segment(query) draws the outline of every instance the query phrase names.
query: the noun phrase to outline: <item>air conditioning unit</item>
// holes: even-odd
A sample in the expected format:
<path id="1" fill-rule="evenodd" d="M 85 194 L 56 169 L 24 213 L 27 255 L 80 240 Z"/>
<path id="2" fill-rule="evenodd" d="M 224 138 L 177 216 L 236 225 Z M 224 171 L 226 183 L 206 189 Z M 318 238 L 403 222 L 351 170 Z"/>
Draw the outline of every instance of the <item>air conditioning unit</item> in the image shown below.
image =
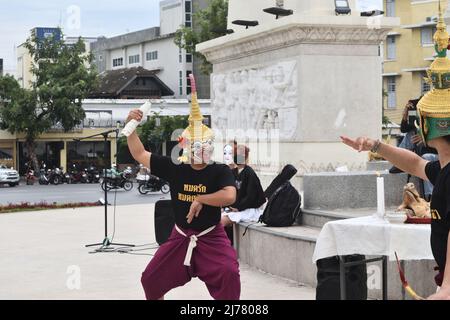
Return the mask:
<path id="1" fill-rule="evenodd" d="M 426 22 L 437 22 L 438 20 L 438 16 L 428 16 L 430 17 L 426 17 Z"/>

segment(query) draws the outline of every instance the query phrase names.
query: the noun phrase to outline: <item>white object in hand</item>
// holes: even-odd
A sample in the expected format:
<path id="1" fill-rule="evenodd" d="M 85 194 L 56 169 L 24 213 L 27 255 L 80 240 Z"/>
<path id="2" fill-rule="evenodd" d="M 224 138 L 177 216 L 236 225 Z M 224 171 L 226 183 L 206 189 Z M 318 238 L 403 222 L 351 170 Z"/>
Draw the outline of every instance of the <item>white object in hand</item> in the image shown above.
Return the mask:
<path id="1" fill-rule="evenodd" d="M 131 119 L 126 125 L 122 131 L 122 134 L 127 137 L 131 135 L 136 129 L 140 122 L 134 119 Z M 146 103 L 141 106 L 139 110 L 141 110 L 143 114 L 143 118 L 148 114 L 150 110 L 152 105 L 150 101 L 147 101 Z"/>
<path id="2" fill-rule="evenodd" d="M 382 218 L 384 217 L 385 213 L 385 199 L 384 182 L 384 178 L 379 176 L 378 178 L 377 176 L 377 215 L 378 215 Z"/>

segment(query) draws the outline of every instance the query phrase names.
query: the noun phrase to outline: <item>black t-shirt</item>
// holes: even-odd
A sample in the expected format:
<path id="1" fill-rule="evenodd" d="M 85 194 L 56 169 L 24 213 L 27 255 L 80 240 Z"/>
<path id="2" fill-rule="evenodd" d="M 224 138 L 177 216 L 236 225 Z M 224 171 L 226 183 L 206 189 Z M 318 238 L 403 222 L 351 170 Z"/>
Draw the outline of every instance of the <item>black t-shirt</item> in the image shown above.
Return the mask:
<path id="1" fill-rule="evenodd" d="M 214 193 L 228 186 L 235 186 L 235 179 L 229 167 L 224 164 L 213 163 L 201 170 L 195 170 L 188 164 L 175 164 L 170 157 L 165 157 L 152 153 L 150 163 L 151 173 L 169 182 L 170 186 L 172 203 L 175 215 L 175 222 L 180 228 L 191 229 L 201 231 L 219 223 L 221 218 L 221 208 L 204 205 L 198 216 L 194 218 L 189 225 L 186 218 L 191 205 L 197 195 Z"/>
<path id="2" fill-rule="evenodd" d="M 251 208 L 258 208 L 262 206 L 266 201 L 263 189 L 261 185 L 260 181 L 254 170 L 249 166 L 247 164 L 239 174 L 238 169 L 234 169 L 233 172 L 236 178 L 236 184 L 238 191 L 236 202 L 231 206 L 241 211 Z"/>
<path id="3" fill-rule="evenodd" d="M 450 230 L 450 164 L 441 169 L 439 161 L 435 162 L 429 162 L 426 167 L 425 171 L 429 180 L 434 186 L 431 202 L 431 213 L 432 217 L 431 230 L 431 245 L 433 254 L 441 272 L 444 272 L 446 261 L 448 237 Z"/>

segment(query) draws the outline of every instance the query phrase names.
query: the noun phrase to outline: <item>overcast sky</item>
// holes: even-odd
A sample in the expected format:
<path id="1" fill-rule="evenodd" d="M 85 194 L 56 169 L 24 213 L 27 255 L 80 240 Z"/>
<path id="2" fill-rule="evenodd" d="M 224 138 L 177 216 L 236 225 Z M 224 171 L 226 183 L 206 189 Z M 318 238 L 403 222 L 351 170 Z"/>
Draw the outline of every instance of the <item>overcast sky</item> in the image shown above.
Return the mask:
<path id="1" fill-rule="evenodd" d="M 15 72 L 16 64 L 15 48 L 26 40 L 31 29 L 37 26 L 46 27 L 61 26 L 65 34 L 69 36 L 85 36 L 96 37 L 102 35 L 108 37 L 159 25 L 159 0 L 135 0 L 129 1 L 107 0 L 0 0 L 0 8 L 2 8 L 0 15 L 0 58 L 4 58 L 4 68 L 6 72 Z M 359 0 L 362 10 L 381 7 L 382 0 Z"/>

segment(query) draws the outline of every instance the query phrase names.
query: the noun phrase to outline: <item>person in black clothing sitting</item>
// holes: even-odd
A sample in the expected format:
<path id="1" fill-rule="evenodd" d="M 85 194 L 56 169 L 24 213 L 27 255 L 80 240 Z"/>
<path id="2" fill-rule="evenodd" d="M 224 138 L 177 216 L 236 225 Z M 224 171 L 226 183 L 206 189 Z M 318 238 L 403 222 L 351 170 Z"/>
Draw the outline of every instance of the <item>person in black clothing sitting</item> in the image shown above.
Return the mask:
<path id="1" fill-rule="evenodd" d="M 252 222 L 257 222 L 263 211 L 261 208 L 266 201 L 265 195 L 259 179 L 254 170 L 248 165 L 249 155 L 249 148 L 246 146 L 234 144 L 234 164 L 230 165 L 234 167 L 233 172 L 236 178 L 236 185 L 238 192 L 236 202 L 230 207 L 225 209 L 220 222 L 225 226 L 230 226 L 241 221 Z"/>

